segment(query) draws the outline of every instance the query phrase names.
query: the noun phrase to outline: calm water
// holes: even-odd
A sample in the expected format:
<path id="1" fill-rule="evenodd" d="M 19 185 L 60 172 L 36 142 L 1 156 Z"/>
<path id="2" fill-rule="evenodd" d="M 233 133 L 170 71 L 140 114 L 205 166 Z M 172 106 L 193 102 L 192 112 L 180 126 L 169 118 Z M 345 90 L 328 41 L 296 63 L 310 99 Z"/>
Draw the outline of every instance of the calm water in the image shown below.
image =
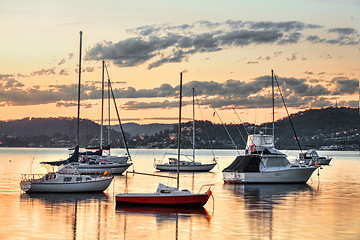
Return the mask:
<path id="1" fill-rule="evenodd" d="M 234 160 L 237 152 L 229 150 L 220 150 L 214 151 L 220 166 L 209 173 L 189 173 L 181 174 L 181 187 L 197 192 L 202 184 L 214 183 L 213 190 L 215 201 L 210 200 L 203 210 L 190 211 L 181 209 L 164 211 L 157 209 L 128 208 L 116 209 L 114 198 L 115 194 L 125 192 L 125 176 L 117 176 L 106 192 L 99 194 L 24 194 L 19 190 L 20 173 L 47 172 L 45 168 L 40 166 L 39 161 L 65 159 L 69 151 L 65 149 L 0 148 L 0 239 L 163 239 L 360 239 L 360 155 L 356 152 L 320 152 L 321 155 L 334 157 L 330 166 L 324 166 L 318 178 L 316 171 L 306 185 L 223 185 L 221 170 Z M 128 192 L 154 192 L 159 182 L 176 185 L 175 180 L 137 175 L 128 175 Z M 162 159 L 164 150 L 131 150 L 136 171 L 154 172 L 153 158 Z M 198 150 L 200 160 L 212 159 L 212 152 L 208 150 Z M 297 151 L 288 151 L 287 153 L 291 158 L 297 155 Z M 114 149 L 113 153 L 123 153 Z"/>

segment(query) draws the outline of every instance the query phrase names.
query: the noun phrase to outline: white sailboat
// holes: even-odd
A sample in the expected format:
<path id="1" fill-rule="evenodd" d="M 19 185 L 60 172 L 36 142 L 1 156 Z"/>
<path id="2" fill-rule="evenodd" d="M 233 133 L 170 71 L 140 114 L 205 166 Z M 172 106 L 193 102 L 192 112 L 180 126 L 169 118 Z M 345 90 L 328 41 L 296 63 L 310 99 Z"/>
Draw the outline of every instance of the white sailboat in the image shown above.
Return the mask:
<path id="1" fill-rule="evenodd" d="M 50 172 L 46 174 L 23 174 L 20 184 L 20 188 L 24 191 L 30 193 L 34 192 L 59 193 L 98 192 L 104 191 L 111 183 L 113 179 L 113 176 L 103 175 L 99 176 L 81 175 L 76 168 L 71 171 L 65 173 L 61 171 L 55 172 Z M 81 59 L 82 37 L 82 32 L 80 32 L 80 45 L 79 68 L 78 100 L 77 130 L 77 140 L 78 146 L 75 147 L 74 152 L 68 159 L 60 161 L 50 162 L 41 162 L 44 164 L 48 164 L 56 166 L 63 164 L 68 164 L 72 162 L 77 162 L 79 158 L 79 144 L 80 134 L 79 130 L 80 116 L 80 97 L 81 75 Z"/>
<path id="2" fill-rule="evenodd" d="M 155 193 L 132 193 L 116 194 L 116 201 L 117 205 L 135 205 L 148 206 L 171 207 L 183 207 L 192 208 L 201 207 L 205 205 L 212 193 L 210 189 L 212 184 L 202 186 L 209 186 L 208 190 L 204 193 L 201 193 L 201 188 L 198 193 L 193 193 L 188 190 L 179 190 L 179 177 L 180 165 L 178 161 L 177 166 L 177 187 L 170 187 L 160 183 Z M 181 121 L 182 87 L 182 73 L 180 73 L 180 87 L 179 110 L 178 140 L 178 158 L 180 158 L 180 151 L 181 129 Z"/>
<path id="3" fill-rule="evenodd" d="M 197 161 L 195 161 L 195 128 L 195 90 L 193 87 L 193 142 L 193 151 L 192 160 L 180 160 L 179 163 L 179 171 L 186 172 L 184 171 L 191 172 L 207 172 L 214 168 L 217 163 L 216 162 L 215 158 L 213 158 L 212 163 L 204 163 Z M 164 163 L 155 161 L 154 164 L 156 169 L 162 171 L 177 171 L 178 165 L 178 159 L 173 157 L 169 157 L 171 158 L 168 158 L 168 162 Z"/>
<path id="4" fill-rule="evenodd" d="M 317 168 L 317 166 L 312 166 L 301 164 L 291 164 L 287 158 L 287 155 L 276 149 L 274 143 L 274 100 L 273 102 L 273 120 L 272 135 L 268 135 L 261 132 L 258 134 L 253 134 L 248 136 L 245 154 L 239 156 L 227 167 L 223 171 L 223 179 L 225 183 L 306 183 L 313 173 Z M 274 97 L 274 78 L 272 70 L 272 85 L 273 99 Z"/>
<path id="5" fill-rule="evenodd" d="M 118 156 L 110 154 L 110 128 L 108 128 L 108 147 L 103 147 L 103 139 L 104 105 L 104 80 L 105 62 L 103 59 L 102 64 L 102 100 L 101 117 L 100 140 L 100 147 L 95 151 L 87 151 L 83 153 L 80 153 L 81 156 L 78 162 L 74 162 L 70 164 L 64 165 L 60 168 L 62 172 L 71 172 L 75 168 L 82 174 L 103 174 L 106 172 L 113 174 L 121 174 L 129 168 L 132 164 L 130 154 L 126 142 L 123 130 L 121 129 L 125 146 L 127 153 L 125 156 Z M 109 92 L 108 96 L 109 104 L 109 123 L 110 121 L 110 78 L 108 81 Z"/>

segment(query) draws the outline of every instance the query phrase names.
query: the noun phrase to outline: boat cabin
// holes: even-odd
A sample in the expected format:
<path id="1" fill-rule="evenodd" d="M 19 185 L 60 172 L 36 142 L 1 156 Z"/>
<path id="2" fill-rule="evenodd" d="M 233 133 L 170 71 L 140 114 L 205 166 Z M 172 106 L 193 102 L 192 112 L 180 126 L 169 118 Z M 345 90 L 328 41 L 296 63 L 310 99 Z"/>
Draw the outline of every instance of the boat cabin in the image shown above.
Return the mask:
<path id="1" fill-rule="evenodd" d="M 248 136 L 246 148 L 246 153 L 252 153 L 261 152 L 265 150 L 265 149 L 269 149 L 274 148 L 274 140 L 272 135 L 267 135 L 261 132 L 260 134 L 253 134 Z"/>

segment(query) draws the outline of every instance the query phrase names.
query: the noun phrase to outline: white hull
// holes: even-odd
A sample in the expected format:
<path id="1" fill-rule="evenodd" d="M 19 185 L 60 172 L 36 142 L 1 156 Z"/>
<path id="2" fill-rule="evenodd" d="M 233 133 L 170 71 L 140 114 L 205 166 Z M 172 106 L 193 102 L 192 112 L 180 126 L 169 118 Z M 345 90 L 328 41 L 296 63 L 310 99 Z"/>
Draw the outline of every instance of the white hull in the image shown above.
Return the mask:
<path id="1" fill-rule="evenodd" d="M 45 193 L 69 193 L 92 192 L 101 192 L 105 190 L 111 183 L 114 177 L 94 177 L 75 174 L 62 174 L 56 173 L 54 178 L 48 178 L 46 177 L 48 174 L 41 178 L 35 179 L 25 179 L 20 182 L 20 186 L 22 190 L 28 193 L 36 192 L 38 193 L 42 192 Z"/>
<path id="2" fill-rule="evenodd" d="M 80 163 L 77 167 L 77 164 L 65 165 L 60 169 L 58 170 L 64 173 L 70 173 L 75 169 L 81 174 L 104 174 L 106 171 L 111 174 L 121 174 L 129 168 L 132 164 L 133 163 L 125 164 L 110 163 L 104 164 L 82 164 Z"/>
<path id="3" fill-rule="evenodd" d="M 305 164 L 315 165 L 315 163 L 317 160 L 317 164 L 320 165 L 329 165 L 331 160 L 333 159 L 331 158 L 320 158 L 316 160 L 315 160 L 311 160 L 307 159 L 304 161 L 304 165 Z"/>
<path id="4" fill-rule="evenodd" d="M 203 172 L 209 171 L 217 164 L 215 163 L 213 164 L 207 164 L 181 165 L 179 167 L 179 171 L 183 171 L 196 172 L 205 171 Z M 157 170 L 164 171 L 177 171 L 177 165 L 171 164 L 156 164 L 155 167 Z"/>
<path id="5" fill-rule="evenodd" d="M 225 183 L 238 183 L 242 184 L 247 183 L 306 183 L 311 176 L 313 172 L 318 168 L 316 167 L 300 167 L 298 168 L 292 168 L 286 169 L 279 171 L 253 172 L 247 172 L 243 173 L 235 172 L 223 172 L 223 179 Z"/>

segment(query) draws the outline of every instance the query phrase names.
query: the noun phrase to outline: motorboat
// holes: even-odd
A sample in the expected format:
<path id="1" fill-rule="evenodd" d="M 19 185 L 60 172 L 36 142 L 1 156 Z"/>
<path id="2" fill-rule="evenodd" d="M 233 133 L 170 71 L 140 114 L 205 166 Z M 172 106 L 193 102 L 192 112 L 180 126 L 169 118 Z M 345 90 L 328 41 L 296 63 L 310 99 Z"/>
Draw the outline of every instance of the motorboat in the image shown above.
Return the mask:
<path id="1" fill-rule="evenodd" d="M 179 164 L 179 171 L 182 172 L 207 172 L 214 168 L 216 166 L 217 162 L 216 163 L 216 159 L 214 156 L 211 163 L 204 163 L 195 160 L 195 106 L 195 90 L 193 87 L 193 142 L 193 152 L 192 159 L 180 159 Z M 154 166 L 157 170 L 162 171 L 177 171 L 178 167 L 178 159 L 173 157 L 169 157 L 167 162 L 164 163 L 161 161 L 154 160 Z M 188 158 L 187 154 L 184 156 Z"/>
<path id="2" fill-rule="evenodd" d="M 313 173 L 317 168 L 317 166 L 312 166 L 296 163 L 292 164 L 288 159 L 286 154 L 274 148 L 273 135 L 257 134 L 249 135 L 248 138 L 245 154 L 236 157 L 236 159 L 227 167 L 223 171 L 223 179 L 225 183 L 306 183 Z"/>
<path id="3" fill-rule="evenodd" d="M 179 185 L 179 181 L 180 177 L 179 172 L 180 165 L 177 161 L 177 187 L 171 187 L 160 183 L 155 193 L 125 193 L 116 195 L 116 205 L 133 205 L 165 207 L 180 207 L 195 208 L 204 206 L 212 194 L 211 189 L 212 184 L 203 185 L 200 189 L 198 193 L 193 193 L 190 191 L 185 189 L 180 191 Z M 180 159 L 181 122 L 181 115 L 182 93 L 182 73 L 180 73 L 180 86 L 179 109 L 178 139 L 178 159 Z M 206 192 L 202 193 L 201 191 L 204 186 L 208 188 Z M 147 175 L 155 175 L 153 174 L 144 174 Z"/>
<path id="4" fill-rule="evenodd" d="M 223 170 L 223 179 L 225 183 L 302 183 L 306 183 L 318 166 L 311 166 L 304 164 L 296 163 L 292 164 L 288 159 L 286 154 L 276 149 L 274 142 L 274 101 L 273 102 L 273 112 L 272 135 L 266 134 L 262 131 L 256 134 L 248 135 L 245 151 L 245 153 L 238 156 L 236 158 L 230 165 Z M 274 86 L 273 70 L 272 73 L 272 95 L 274 100 Z M 296 141 L 298 141 L 298 139 L 295 134 Z"/>
<path id="5" fill-rule="evenodd" d="M 329 165 L 329 164 L 332 159 L 331 157 L 327 157 L 319 156 L 316 150 L 314 149 L 310 149 L 305 152 L 303 152 L 299 153 L 299 157 L 297 160 L 298 162 L 309 165 Z"/>

